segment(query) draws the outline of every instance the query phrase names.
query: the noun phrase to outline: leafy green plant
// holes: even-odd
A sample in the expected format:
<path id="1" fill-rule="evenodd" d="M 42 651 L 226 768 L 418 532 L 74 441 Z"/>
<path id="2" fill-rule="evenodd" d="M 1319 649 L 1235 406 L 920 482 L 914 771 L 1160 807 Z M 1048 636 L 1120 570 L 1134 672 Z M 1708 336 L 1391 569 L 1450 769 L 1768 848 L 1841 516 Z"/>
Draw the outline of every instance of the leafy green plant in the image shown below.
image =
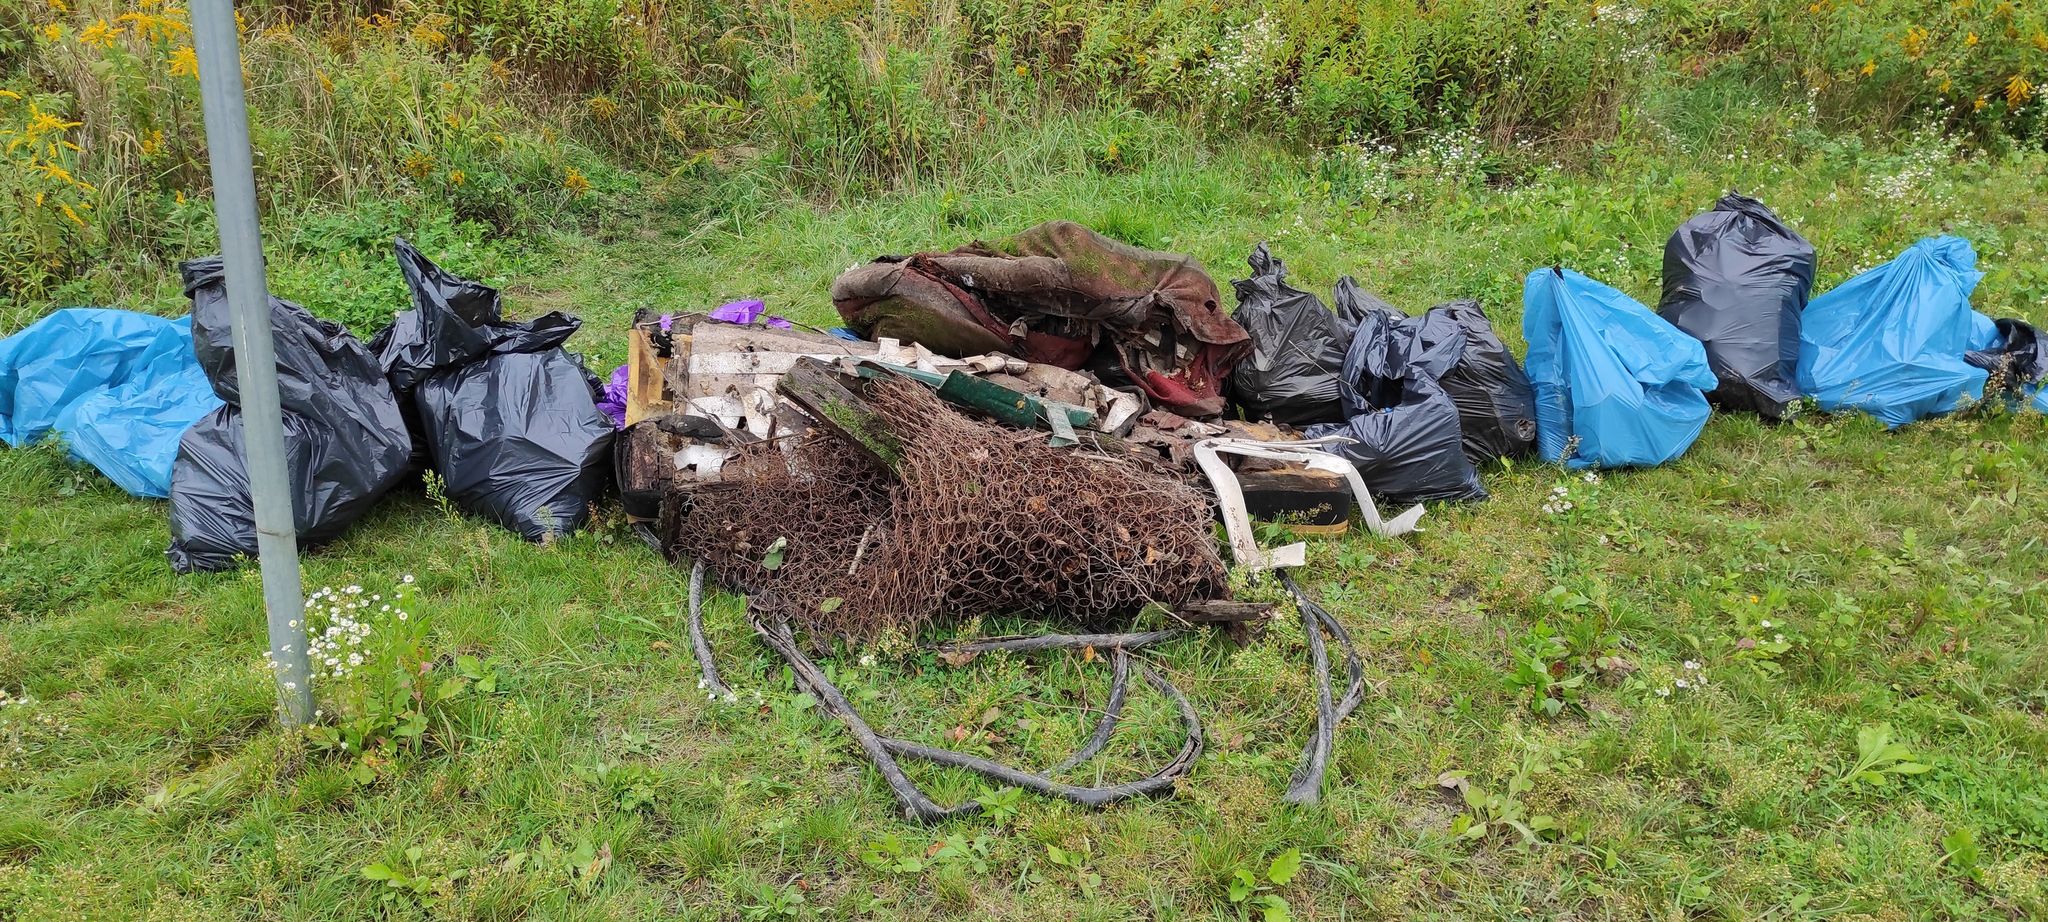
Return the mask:
<path id="1" fill-rule="evenodd" d="M 1234 870 L 1227 889 L 1227 898 L 1231 904 L 1247 911 L 1256 910 L 1264 922 L 1288 922 L 1292 919 L 1290 903 L 1274 889 L 1288 885 L 1300 870 L 1304 858 L 1299 849 L 1288 849 L 1278 854 L 1265 869 L 1262 882 L 1260 874 L 1252 868 L 1241 867 Z"/>
<path id="2" fill-rule="evenodd" d="M 1019 815 L 1025 794 L 1022 789 L 1011 787 L 998 789 L 985 789 L 975 798 L 982 805 L 982 814 L 998 826 L 1004 825 Z"/>
<path id="3" fill-rule="evenodd" d="M 364 867 L 360 873 L 364 879 L 383 884 L 379 899 L 388 902 L 405 902 L 425 908 L 430 908 L 450 895 L 456 882 L 467 876 L 468 870 L 459 868 L 441 873 L 429 872 L 422 867 L 423 847 L 415 846 L 406 849 L 400 861 L 394 863 L 378 862 Z"/>
<path id="4" fill-rule="evenodd" d="M 1507 684 L 1523 693 L 1531 710 L 1549 716 L 1556 716 L 1577 703 L 1589 675 L 1572 661 L 1571 652 L 1563 638 L 1551 629 L 1547 621 L 1540 620 L 1525 633 L 1512 652 L 1513 668 L 1507 675 Z"/>
<path id="5" fill-rule="evenodd" d="M 601 760 L 591 765 L 578 765 L 575 770 L 578 775 L 603 790 L 610 801 L 621 813 L 632 813 L 653 805 L 659 797 L 659 778 L 653 769 L 642 763 L 608 763 Z"/>
<path id="6" fill-rule="evenodd" d="M 317 748 L 339 753 L 353 760 L 349 775 L 358 784 L 374 783 L 399 751 L 418 748 L 444 709 L 461 697 L 496 693 L 502 680 L 498 660 L 462 654 L 444 659 L 426 653 L 431 610 L 416 606 L 414 577 L 405 574 L 384 592 L 373 592 L 358 584 L 341 588 L 325 587 L 310 595 L 303 615 L 309 638 L 308 650 L 319 720 L 305 728 L 306 739 Z"/>
<path id="7" fill-rule="evenodd" d="M 1467 840 L 1478 840 L 1497 832 L 1510 829 L 1519 834 L 1521 843 L 1532 845 L 1557 838 L 1564 832 L 1556 818 L 1547 814 L 1534 814 L 1521 797 L 1534 789 L 1537 778 L 1561 768 L 1578 768 L 1578 760 L 1560 757 L 1532 744 L 1525 744 L 1522 755 L 1504 790 L 1495 792 L 1470 783 L 1467 772 L 1449 771 L 1439 778 L 1439 785 L 1458 790 L 1468 810 L 1453 818 L 1450 829 L 1454 836 Z"/>
<path id="8" fill-rule="evenodd" d="M 1951 831 L 1939 841 L 1944 854 L 1934 863 L 1936 867 L 1946 865 L 1957 873 L 1972 880 L 1981 881 L 1984 874 L 1980 866 L 1981 850 L 1971 829 L 1959 826 Z"/>
<path id="9" fill-rule="evenodd" d="M 861 862 L 869 867 L 895 874 L 919 874 L 927 867 L 924 855 L 916 849 L 907 845 L 897 833 L 889 833 L 881 838 L 867 843 L 860 852 Z"/>
<path id="10" fill-rule="evenodd" d="M 1913 776 L 1931 771 L 1931 766 L 1917 761 L 1914 753 L 1906 744 L 1893 741 L 1891 728 L 1887 723 L 1859 728 L 1856 735 L 1857 759 L 1834 780 L 1836 785 L 1849 784 L 1879 786 L 1888 785 L 1894 776 Z"/>
<path id="11" fill-rule="evenodd" d="M 1047 859 L 1055 866 L 1063 869 L 1085 897 L 1092 898 L 1101 883 L 1101 875 L 1088 867 L 1093 857 L 1085 842 L 1081 849 L 1067 849 L 1051 843 L 1046 844 Z"/>
<path id="12" fill-rule="evenodd" d="M 807 902 L 802 890 L 793 883 L 778 886 L 765 882 L 757 882 L 746 888 L 748 901 L 739 905 L 741 915 L 752 922 L 762 922 L 766 920 L 798 918 Z"/>

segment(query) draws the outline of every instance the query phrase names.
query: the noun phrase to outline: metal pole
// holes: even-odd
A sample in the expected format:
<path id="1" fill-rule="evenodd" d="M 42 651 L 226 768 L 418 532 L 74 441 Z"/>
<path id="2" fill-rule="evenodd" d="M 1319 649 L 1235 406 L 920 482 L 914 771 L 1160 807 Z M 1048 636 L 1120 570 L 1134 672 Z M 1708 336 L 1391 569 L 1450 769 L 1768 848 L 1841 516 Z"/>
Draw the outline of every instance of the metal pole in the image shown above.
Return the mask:
<path id="1" fill-rule="evenodd" d="M 236 20 L 231 0 L 193 0 L 189 7 L 198 70 L 216 212 L 232 319 L 246 467 L 249 475 L 272 662 L 284 725 L 299 726 L 310 720 L 313 708 L 300 576 L 264 266 Z"/>

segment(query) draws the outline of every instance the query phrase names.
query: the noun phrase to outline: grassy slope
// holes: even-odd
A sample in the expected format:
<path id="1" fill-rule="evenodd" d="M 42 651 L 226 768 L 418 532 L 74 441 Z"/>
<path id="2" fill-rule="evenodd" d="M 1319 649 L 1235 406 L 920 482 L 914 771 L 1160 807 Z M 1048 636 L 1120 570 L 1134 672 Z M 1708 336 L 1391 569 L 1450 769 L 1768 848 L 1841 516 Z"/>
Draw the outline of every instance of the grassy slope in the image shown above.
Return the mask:
<path id="1" fill-rule="evenodd" d="M 2039 768 L 2048 757 L 2047 548 L 2048 427 L 2039 417 L 1944 420 L 1889 434 L 1867 420 L 1815 418 L 1776 428 L 1722 416 L 1680 463 L 1588 484 L 1533 465 L 1490 474 L 1491 503 L 1433 510 L 1421 537 L 1314 544 L 1314 586 L 1359 636 L 1375 693 L 1344 732 L 1324 806 L 1290 810 L 1275 803 L 1302 738 L 1306 685 L 1298 633 L 1283 628 L 1248 651 L 1186 641 L 1157 654 L 1209 721 L 1211 748 L 1178 797 L 1091 813 L 1026 797 L 1013 818 L 930 830 L 907 826 L 838 730 L 791 698 L 788 680 L 747 637 L 734 599 L 713 605 L 712 636 L 742 705 L 705 703 L 673 615 L 683 581 L 612 526 L 542 549 L 405 495 L 305 562 L 309 587 L 419 576 L 434 648 L 499 656 L 502 691 L 457 699 L 423 745 L 365 785 L 271 729 L 254 573 L 171 578 L 162 563 L 162 506 L 130 500 L 46 450 L 0 454 L 0 689 L 38 699 L 0 712 L 0 918 L 519 918 L 840 918 L 1230 918 L 1225 881 L 1295 847 L 1312 861 L 1285 893 L 1299 917 L 1737 917 L 1826 912 L 1910 918 L 2048 913 L 2048 803 Z M 769 203 L 703 233 L 655 219 L 604 242 L 564 235 L 545 256 L 449 242 L 449 266 L 505 281 L 519 311 L 571 306 L 590 322 L 578 342 L 608 363 L 620 358 L 622 321 L 638 306 L 687 309 L 749 294 L 816 321 L 829 278 L 855 260 L 1071 216 L 1132 240 L 1191 251 L 1227 277 L 1254 240 L 1269 236 L 1303 288 L 1324 289 L 1343 270 L 1409 307 L 1478 294 L 1514 340 L 1521 273 L 1559 257 L 1652 300 L 1662 236 L 1726 185 L 1759 190 L 1820 246 L 1824 286 L 1943 226 L 1978 237 L 1990 271 L 1978 305 L 2044 321 L 2043 161 L 1941 163 L 1903 200 L 1877 201 L 1865 186 L 1914 158 L 1836 146 L 1781 164 L 1617 148 L 1594 177 L 1549 176 L 1509 192 L 1411 183 L 1416 200 L 1380 210 L 1334 206 L 1296 166 L 1254 150 L 1215 156 L 1165 151 L 1123 174 L 1005 175 L 827 212 Z M 837 672 L 878 722 L 916 739 L 986 726 L 971 742 L 1026 765 L 1054 762 L 1083 735 L 1107 670 L 1074 657 L 983 658 L 962 669 L 887 654 L 871 666 L 839 656 Z M 1539 717 L 1509 677 L 1539 620 L 1588 651 L 1616 644 L 1636 675 L 1587 685 L 1580 709 Z M 1462 842 L 1448 831 L 1462 806 L 1436 788 L 1445 771 L 1498 793 L 1527 765 L 1526 810 L 1557 817 L 1567 841 L 1523 847 L 1510 832 Z M 302 252 L 278 259 L 279 291 L 322 309 L 395 284 L 377 261 Z M 1935 769 L 1880 792 L 1838 783 L 1861 726 L 1885 722 Z M 1175 745 L 1171 713 L 1141 693 L 1105 764 L 1108 776 L 1143 770 Z M 406 898 L 385 902 L 359 869 L 380 860 L 431 878 L 467 870 L 427 909 Z M 1975 833 L 1984 880 L 1969 883 L 1940 841 L 1959 827 Z M 967 851 L 914 871 L 879 867 L 862 855 L 927 855 L 945 836 Z M 941 801 L 980 792 L 964 774 L 917 769 Z M 1686 659 L 1704 663 L 1708 686 L 1660 698 Z M 1768 666 L 1740 641 L 1783 632 L 1791 645 Z M 1576 492 L 1569 520 L 1538 510 L 1558 483 Z M 1048 862 L 1047 843 L 1086 855 L 1081 873 Z M 175 290 L 161 285 L 135 302 L 174 311 Z"/>

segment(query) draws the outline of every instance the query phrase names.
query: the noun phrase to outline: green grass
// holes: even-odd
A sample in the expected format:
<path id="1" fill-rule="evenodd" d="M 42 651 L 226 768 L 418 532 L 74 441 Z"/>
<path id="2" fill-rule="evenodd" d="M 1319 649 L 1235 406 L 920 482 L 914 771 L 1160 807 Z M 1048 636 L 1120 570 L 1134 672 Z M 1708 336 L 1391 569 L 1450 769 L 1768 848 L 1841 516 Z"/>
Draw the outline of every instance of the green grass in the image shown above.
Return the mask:
<path id="1" fill-rule="evenodd" d="M 403 494 L 304 563 L 307 585 L 385 587 L 415 573 L 425 655 L 495 657 L 496 691 L 467 690 L 436 708 L 419 740 L 364 765 L 274 729 L 256 574 L 170 575 L 162 505 L 130 499 L 49 449 L 0 453 L 0 688 L 34 703 L 0 708 L 0 919 L 756 919 L 795 918 L 1232 919 L 1229 880 L 1296 848 L 1308 862 L 1280 892 L 1299 918 L 2015 918 L 2048 914 L 2048 625 L 2048 420 L 1983 412 L 1887 432 L 1868 419 L 1809 416 L 1779 427 L 1723 415 L 1679 463 L 1590 482 L 1537 464 L 1489 472 L 1490 503 L 1432 509 L 1420 536 L 1312 541 L 1311 586 L 1359 637 L 1373 694 L 1343 731 L 1322 806 L 1277 803 L 1303 738 L 1310 693 L 1300 632 L 1283 624 L 1247 650 L 1190 639 L 1152 653 L 1206 719 L 1210 748 L 1174 797 L 1090 812 L 1025 795 L 1010 815 L 930 829 L 907 825 L 843 732 L 804 702 L 725 596 L 712 601 L 708 629 L 739 703 L 706 702 L 675 612 L 686 582 L 606 518 L 590 531 L 544 548 Z M 1511 185 L 1395 169 L 1390 203 L 1349 203 L 1324 172 L 1259 147 L 1210 153 L 1161 145 L 1115 172 L 1018 170 L 826 210 L 757 189 L 611 218 L 599 232 L 521 243 L 411 212 L 279 215 L 271 234 L 277 292 L 367 330 L 402 298 L 380 237 L 404 229 L 452 269 L 502 282 L 517 313 L 567 308 L 588 321 L 575 343 L 608 369 L 633 309 L 694 310 L 746 295 L 810 322 L 831 319 L 824 292 L 834 274 L 872 255 L 995 237 L 1047 218 L 1070 217 L 1131 241 L 1193 252 L 1224 280 L 1267 238 L 1303 288 L 1324 291 L 1344 271 L 1409 309 L 1476 295 L 1517 346 L 1521 275 L 1559 259 L 1653 301 L 1664 235 L 1730 185 L 1760 194 L 1819 246 L 1825 287 L 1944 227 L 1976 239 L 1988 272 L 1979 307 L 2048 322 L 2043 157 L 1976 158 L 1822 138 L 1701 156 L 1681 132 L 1657 143 L 1615 142 L 1584 172 L 1536 168 Z M 985 656 L 957 669 L 915 652 L 838 651 L 835 674 L 876 723 L 911 739 L 960 742 L 1024 765 L 1051 765 L 1085 735 L 1108 670 L 1074 655 Z M 1177 745 L 1173 713 L 1141 691 L 1102 766 L 1105 778 L 1144 772 Z M 1883 724 L 1930 770 L 1878 787 L 1848 779 L 1860 730 Z M 1476 818 L 1551 816 L 1558 832 L 1531 844 L 1507 827 L 1462 839 L 1457 778 L 1508 800 Z M 1590 675 L 1558 716 L 1544 716 L 1515 676 L 1524 658 Z M 174 282 L 137 273 L 103 280 L 109 301 L 175 312 Z M 970 775 L 918 766 L 912 774 L 944 803 L 989 792 Z M 1878 198 L 1875 180 L 1924 165 L 1930 172 L 1897 198 Z M 376 863 L 422 883 L 403 892 L 363 876 Z M 1556 485 L 1575 491 L 1569 518 L 1539 511 Z M 1690 660 L 1702 664 L 1706 685 L 1670 691 Z"/>

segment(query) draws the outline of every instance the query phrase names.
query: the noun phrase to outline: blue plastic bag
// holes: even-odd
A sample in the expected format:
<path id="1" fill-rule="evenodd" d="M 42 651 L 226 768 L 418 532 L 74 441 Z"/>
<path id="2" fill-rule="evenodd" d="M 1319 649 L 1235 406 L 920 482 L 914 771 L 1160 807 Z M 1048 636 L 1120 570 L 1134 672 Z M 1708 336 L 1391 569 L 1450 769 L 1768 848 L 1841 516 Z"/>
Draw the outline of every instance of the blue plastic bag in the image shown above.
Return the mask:
<path id="1" fill-rule="evenodd" d="M 1800 388 L 1826 411 L 1863 411 L 1892 427 L 1953 411 L 1967 400 L 1981 400 L 1987 373 L 1964 360 L 1969 351 L 1992 348 L 2000 338 L 1994 321 L 1970 308 L 1970 296 L 1981 277 L 1971 245 L 1960 237 L 1944 236 L 1919 240 L 1890 262 L 1861 274 L 1812 301 L 1804 316 L 1798 371 Z"/>
<path id="2" fill-rule="evenodd" d="M 1525 368 L 1535 391 L 1539 454 L 1548 462 L 1562 461 L 1571 468 L 1653 466 L 1678 458 L 1697 438 L 1711 412 L 1703 393 L 1718 384 L 1701 343 L 1620 291 L 1566 268 L 1541 268 L 1529 274 L 1525 286 L 1523 327 L 1529 350 Z"/>
<path id="3" fill-rule="evenodd" d="M 55 434 L 66 442 L 73 456 L 93 465 L 130 494 L 160 498 L 166 496 L 179 438 L 194 422 L 219 405 L 194 357 L 189 319 L 171 320 L 130 311 L 93 308 L 59 310 L 0 343 L 0 437 L 17 448 Z"/>

